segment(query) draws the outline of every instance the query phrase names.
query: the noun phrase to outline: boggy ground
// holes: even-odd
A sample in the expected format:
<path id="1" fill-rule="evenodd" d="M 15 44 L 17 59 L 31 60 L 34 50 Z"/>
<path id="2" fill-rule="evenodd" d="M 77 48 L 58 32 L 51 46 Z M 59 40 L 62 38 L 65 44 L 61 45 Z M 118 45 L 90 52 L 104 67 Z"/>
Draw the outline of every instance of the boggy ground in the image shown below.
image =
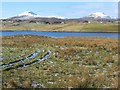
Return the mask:
<path id="1" fill-rule="evenodd" d="M 67 88 L 71 87 L 76 88 L 117 88 L 118 86 L 118 72 L 119 74 L 118 67 L 118 39 L 102 38 L 85 38 L 81 37 L 53 38 L 40 36 L 26 35 L 21 35 L 17 36 L 8 36 L 0 37 L 2 40 L 2 60 L 3 64 L 4 64 L 15 61 L 20 59 L 25 58 L 32 54 L 37 50 L 40 49 L 41 51 L 39 54 L 27 61 L 19 63 L 22 64 L 26 64 L 34 61 L 38 59 L 43 57 L 48 51 L 49 50 L 51 51 L 51 55 L 45 60 L 30 66 L 23 68 L 14 68 L 9 70 L 5 70 L 5 68 L 2 69 L 2 78 L 3 82 L 2 84 L 3 88 L 56 88 Z M 12 68 L 20 64 L 16 64 L 15 65 L 11 66 Z"/>

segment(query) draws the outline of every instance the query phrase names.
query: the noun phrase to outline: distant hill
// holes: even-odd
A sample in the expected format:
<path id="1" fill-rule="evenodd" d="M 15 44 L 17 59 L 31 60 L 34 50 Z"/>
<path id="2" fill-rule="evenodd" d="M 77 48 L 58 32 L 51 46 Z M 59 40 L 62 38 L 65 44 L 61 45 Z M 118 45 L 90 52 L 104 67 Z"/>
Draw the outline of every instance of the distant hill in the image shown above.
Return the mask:
<path id="1" fill-rule="evenodd" d="M 31 23 L 32 21 L 32 23 L 36 23 L 39 22 L 37 23 L 52 24 L 64 23 L 73 22 L 80 22 L 84 23 L 93 22 L 113 22 L 118 20 L 116 19 L 114 19 L 107 15 L 101 12 L 96 12 L 89 15 L 85 17 L 80 18 L 66 19 L 62 17 L 58 16 L 46 16 L 42 17 L 44 16 L 39 16 L 39 15 L 31 11 L 28 11 L 24 12 L 16 16 L 11 17 L 6 19 L 2 19 L 2 21 L 6 21 L 7 23 L 7 21 L 12 22 L 23 22 L 23 21 Z"/>
<path id="2" fill-rule="evenodd" d="M 91 14 L 87 17 L 95 18 L 99 18 L 99 19 L 101 18 L 104 19 L 102 18 L 106 19 L 110 19 L 110 16 L 109 16 L 102 12 L 96 12 Z"/>

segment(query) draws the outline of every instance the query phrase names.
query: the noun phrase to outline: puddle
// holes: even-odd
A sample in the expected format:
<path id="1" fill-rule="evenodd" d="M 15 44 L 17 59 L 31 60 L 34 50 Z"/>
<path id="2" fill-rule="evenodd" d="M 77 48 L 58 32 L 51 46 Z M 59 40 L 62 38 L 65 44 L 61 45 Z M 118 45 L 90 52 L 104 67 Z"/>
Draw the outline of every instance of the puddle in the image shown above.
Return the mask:
<path id="1" fill-rule="evenodd" d="M 37 51 L 27 57 L 16 61 L 10 62 L 7 64 L 2 64 L 0 67 L 1 68 L 3 68 L 11 66 L 17 63 L 23 62 L 21 63 L 23 63 L 27 60 L 29 60 L 33 58 L 39 54 L 40 52 L 39 48 Z"/>
<path id="2" fill-rule="evenodd" d="M 18 69 L 27 67 L 35 64 L 47 59 L 51 54 L 51 51 L 49 49 L 48 51 L 44 56 L 42 59 L 38 59 L 26 64 L 22 64 L 15 67 L 6 68 L 4 71 L 8 71 L 9 70 L 18 68 Z"/>

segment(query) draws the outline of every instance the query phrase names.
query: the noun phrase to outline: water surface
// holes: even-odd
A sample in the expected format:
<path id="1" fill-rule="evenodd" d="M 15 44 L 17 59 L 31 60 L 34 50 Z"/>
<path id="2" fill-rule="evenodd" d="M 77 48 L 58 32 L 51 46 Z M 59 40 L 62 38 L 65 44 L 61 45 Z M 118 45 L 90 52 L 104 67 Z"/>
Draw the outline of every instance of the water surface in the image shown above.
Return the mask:
<path id="1" fill-rule="evenodd" d="M 6 36 L 21 35 L 29 35 L 27 34 L 32 35 L 47 36 L 57 38 L 68 37 L 72 37 L 70 36 L 75 37 L 99 37 L 114 38 L 118 38 L 119 35 L 120 37 L 120 32 L 118 36 L 118 33 L 107 33 L 101 32 L 103 33 L 95 32 L 47 32 L 33 31 L 2 31 L 1 33 L 0 31 L 1 35 L 0 33 L 1 36 Z"/>

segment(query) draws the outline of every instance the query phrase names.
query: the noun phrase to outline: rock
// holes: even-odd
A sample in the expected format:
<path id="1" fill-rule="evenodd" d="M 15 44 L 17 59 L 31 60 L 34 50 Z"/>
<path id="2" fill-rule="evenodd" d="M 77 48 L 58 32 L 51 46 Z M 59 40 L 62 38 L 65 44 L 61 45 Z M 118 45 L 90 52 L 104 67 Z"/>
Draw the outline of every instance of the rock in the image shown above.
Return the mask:
<path id="1" fill-rule="evenodd" d="M 43 88 L 43 86 L 34 81 L 33 81 L 31 86 L 33 87 L 31 88 Z"/>

